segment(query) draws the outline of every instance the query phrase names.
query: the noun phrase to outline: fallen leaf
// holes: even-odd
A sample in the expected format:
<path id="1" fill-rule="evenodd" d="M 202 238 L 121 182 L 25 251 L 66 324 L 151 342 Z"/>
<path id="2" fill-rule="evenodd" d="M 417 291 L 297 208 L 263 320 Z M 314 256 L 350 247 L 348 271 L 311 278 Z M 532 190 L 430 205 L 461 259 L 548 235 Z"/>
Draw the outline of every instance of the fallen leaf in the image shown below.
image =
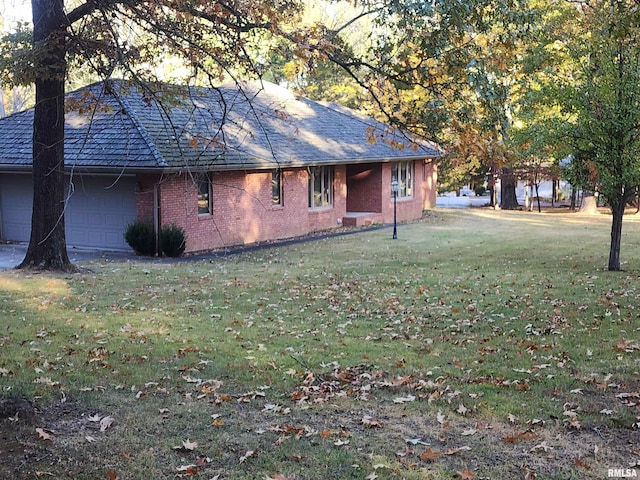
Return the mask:
<path id="1" fill-rule="evenodd" d="M 469 436 L 474 435 L 476 434 L 478 430 L 474 428 L 470 428 L 461 432 L 461 435 L 464 436 Z"/>
<path id="2" fill-rule="evenodd" d="M 429 463 L 431 463 L 438 459 L 439 457 L 443 455 L 443 453 L 439 451 L 435 451 L 431 449 L 431 447 L 428 448 L 428 449 L 419 456 L 422 461 Z"/>
<path id="3" fill-rule="evenodd" d="M 86 437 L 85 435 L 85 439 L 90 443 L 96 442 L 97 441 L 96 438 L 95 438 L 91 436 L 87 435 Z"/>
<path id="4" fill-rule="evenodd" d="M 405 397 L 398 397 L 393 400 L 394 403 L 405 403 L 415 401 L 416 397 L 412 395 L 408 395 Z"/>
<path id="5" fill-rule="evenodd" d="M 107 475 L 107 479 L 110 480 L 117 480 L 118 478 L 117 472 L 113 470 L 108 470 Z"/>
<path id="6" fill-rule="evenodd" d="M 114 417 L 106 416 L 100 420 L 100 431 L 103 432 L 105 431 L 112 426 L 115 421 Z"/>
<path id="7" fill-rule="evenodd" d="M 446 424 L 446 415 L 445 415 L 440 411 L 438 411 L 436 418 L 439 424 L 444 425 Z"/>
<path id="8" fill-rule="evenodd" d="M 574 464 L 575 466 L 584 470 L 589 470 L 592 468 L 591 467 L 585 459 L 579 457 L 574 460 Z"/>
<path id="9" fill-rule="evenodd" d="M 196 475 L 198 474 L 198 470 L 196 465 L 185 465 L 177 468 L 177 471 L 182 473 L 180 474 L 184 475 Z"/>
<path id="10" fill-rule="evenodd" d="M 362 424 L 366 427 L 371 428 L 382 428 L 383 424 L 380 420 L 372 418 L 373 417 L 366 415 L 368 416 L 364 416 L 362 420 Z"/>
<path id="11" fill-rule="evenodd" d="M 41 428 L 36 428 L 36 432 L 38 433 L 40 439 L 45 440 L 50 440 L 52 439 L 52 435 L 43 429 Z"/>
<path id="12" fill-rule="evenodd" d="M 423 445 L 428 446 L 431 444 L 423 441 L 424 440 L 418 439 L 405 439 L 406 442 L 412 445 L 416 445 L 420 444 Z"/>
<path id="13" fill-rule="evenodd" d="M 465 467 L 463 471 L 457 471 L 456 473 L 464 480 L 472 480 L 475 476 L 475 474 L 470 471 Z"/>
<path id="14" fill-rule="evenodd" d="M 530 449 L 530 452 L 540 452 L 542 451 L 546 453 L 554 447 L 547 445 L 546 441 L 543 441 L 543 442 L 535 446 Z"/>
<path id="15" fill-rule="evenodd" d="M 196 447 L 197 449 L 198 443 L 196 442 L 191 442 L 188 438 L 187 440 L 182 442 L 183 447 L 188 450 L 194 450 Z"/>
<path id="16" fill-rule="evenodd" d="M 241 456 L 239 462 L 240 464 L 244 463 L 247 459 L 253 456 L 257 456 L 257 455 L 256 451 L 252 450 L 250 450 L 246 452 L 245 455 Z"/>
<path id="17" fill-rule="evenodd" d="M 471 448 L 467 446 L 463 446 L 461 447 L 454 448 L 450 448 L 444 453 L 447 455 L 454 455 L 465 451 L 469 451 L 472 449 Z"/>

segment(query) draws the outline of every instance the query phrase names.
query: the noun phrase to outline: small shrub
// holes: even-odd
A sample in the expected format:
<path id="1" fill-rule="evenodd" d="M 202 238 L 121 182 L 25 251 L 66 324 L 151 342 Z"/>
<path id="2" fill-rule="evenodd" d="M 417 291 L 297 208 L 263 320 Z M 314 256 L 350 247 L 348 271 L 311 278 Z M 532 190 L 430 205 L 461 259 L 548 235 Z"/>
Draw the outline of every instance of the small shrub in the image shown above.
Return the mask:
<path id="1" fill-rule="evenodd" d="M 483 196 L 486 192 L 486 188 L 483 186 L 476 186 L 474 190 L 476 196 Z"/>
<path id="2" fill-rule="evenodd" d="M 167 257 L 179 257 L 184 253 L 186 245 L 184 229 L 174 224 L 162 226 L 159 234 L 160 249 Z"/>
<path id="3" fill-rule="evenodd" d="M 128 244 L 138 255 L 151 256 L 155 255 L 155 233 L 152 223 L 144 220 L 136 220 L 128 225 L 124 235 L 125 239 Z"/>

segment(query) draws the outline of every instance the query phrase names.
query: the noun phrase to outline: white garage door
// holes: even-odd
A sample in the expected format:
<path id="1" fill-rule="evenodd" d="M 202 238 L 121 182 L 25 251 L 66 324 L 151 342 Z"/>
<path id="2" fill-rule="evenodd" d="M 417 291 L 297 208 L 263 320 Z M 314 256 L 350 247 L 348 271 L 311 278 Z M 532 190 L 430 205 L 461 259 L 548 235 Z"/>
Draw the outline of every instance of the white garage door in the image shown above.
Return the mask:
<path id="1" fill-rule="evenodd" d="M 75 175 L 70 188 L 71 194 L 65 215 L 67 245 L 71 246 L 97 248 L 108 250 L 130 250 L 123 237 L 126 226 L 136 218 L 135 177 L 90 177 Z M 32 202 L 31 175 L 11 174 L 0 174 L 0 211 L 2 226 L 2 236 L 3 240 L 28 241 L 30 236 L 30 229 Z"/>

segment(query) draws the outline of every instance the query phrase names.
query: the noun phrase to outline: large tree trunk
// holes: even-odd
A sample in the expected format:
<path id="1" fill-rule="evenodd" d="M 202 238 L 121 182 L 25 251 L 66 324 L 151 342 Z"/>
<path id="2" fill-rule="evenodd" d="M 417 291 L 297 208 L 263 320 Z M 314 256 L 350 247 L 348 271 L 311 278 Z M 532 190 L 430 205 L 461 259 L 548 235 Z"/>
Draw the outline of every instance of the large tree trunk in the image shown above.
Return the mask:
<path id="1" fill-rule="evenodd" d="M 611 237 L 610 250 L 608 264 L 608 271 L 620 271 L 620 255 L 622 231 L 622 224 L 626 203 L 625 199 L 621 199 L 616 205 L 611 207 L 612 213 L 612 218 Z"/>
<path id="2" fill-rule="evenodd" d="M 30 242 L 24 259 L 18 268 L 33 268 L 68 271 L 73 269 L 67 254 L 64 215 L 65 200 L 64 191 L 65 182 L 64 169 L 64 85 L 66 71 L 65 20 L 62 0 L 32 0 L 34 29 L 33 42 L 41 63 L 37 68 L 38 74 L 35 82 L 36 94 L 33 127 L 33 183 L 34 191 Z"/>
<path id="3" fill-rule="evenodd" d="M 516 188 L 517 180 L 511 168 L 504 168 L 501 178 L 501 208 L 504 210 L 516 210 L 519 206 L 516 194 Z"/>
<path id="4" fill-rule="evenodd" d="M 597 206 L 597 199 L 593 192 L 584 190 L 583 193 L 583 197 L 581 205 L 578 211 L 579 213 L 586 214 L 594 215 L 599 213 Z"/>

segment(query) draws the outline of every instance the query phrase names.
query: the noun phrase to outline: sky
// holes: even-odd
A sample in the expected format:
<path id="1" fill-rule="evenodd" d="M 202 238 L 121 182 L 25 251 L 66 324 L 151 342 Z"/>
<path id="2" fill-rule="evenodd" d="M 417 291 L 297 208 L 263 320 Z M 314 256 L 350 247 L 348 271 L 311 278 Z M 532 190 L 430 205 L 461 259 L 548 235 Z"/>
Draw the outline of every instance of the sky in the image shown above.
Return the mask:
<path id="1" fill-rule="evenodd" d="M 31 4 L 30 0 L 0 0 L 0 5 L 1 17 L 0 26 L 4 26 L 4 30 L 10 30 L 12 25 L 13 24 L 18 21 L 23 21 L 31 22 Z"/>

